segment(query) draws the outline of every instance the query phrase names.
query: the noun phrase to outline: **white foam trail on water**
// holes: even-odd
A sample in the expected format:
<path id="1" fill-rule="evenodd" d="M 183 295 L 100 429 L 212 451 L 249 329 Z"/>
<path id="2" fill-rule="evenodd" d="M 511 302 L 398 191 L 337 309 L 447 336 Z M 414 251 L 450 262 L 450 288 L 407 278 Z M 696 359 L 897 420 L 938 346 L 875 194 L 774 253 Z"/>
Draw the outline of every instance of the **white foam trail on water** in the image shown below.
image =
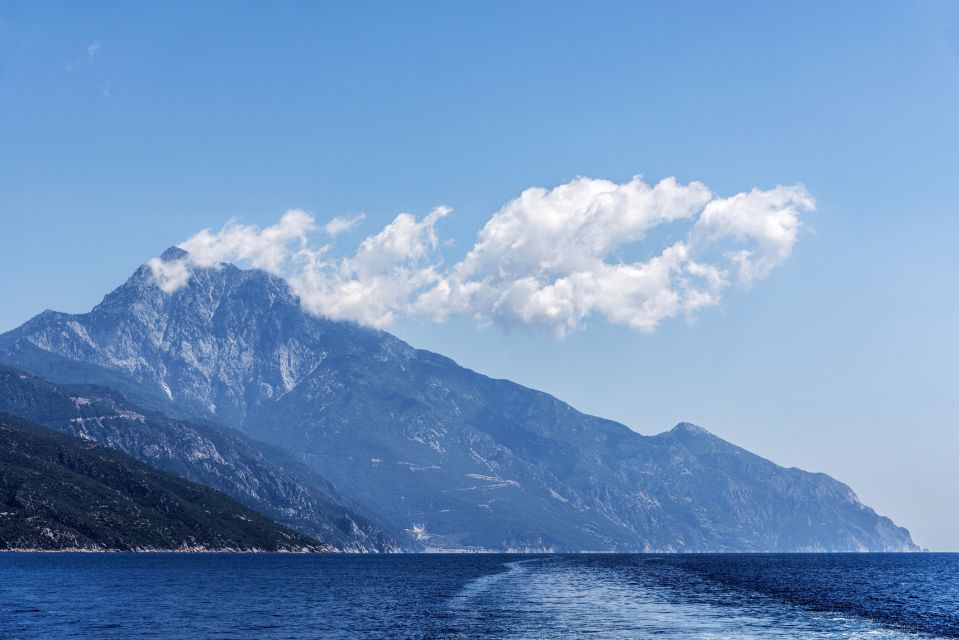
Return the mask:
<path id="1" fill-rule="evenodd" d="M 453 608 L 466 604 L 473 598 L 480 594 L 487 592 L 496 584 L 504 580 L 513 579 L 517 579 L 517 575 L 525 572 L 523 565 L 533 561 L 529 560 L 511 562 L 504 564 L 508 571 L 485 575 L 475 579 L 466 584 L 456 595 L 451 598 L 450 605 Z"/>
<path id="2" fill-rule="evenodd" d="M 835 612 L 817 612 L 786 604 L 758 594 L 733 591 L 706 594 L 695 590 L 693 582 L 673 588 L 664 587 L 637 568 L 637 574 L 575 564 L 559 558 L 529 560 L 508 563 L 506 572 L 481 577 L 469 583 L 449 601 L 450 610 L 458 614 L 459 637 L 549 640 L 572 638 L 662 638 L 668 640 L 893 640 L 932 638 L 885 627 L 869 620 Z"/>

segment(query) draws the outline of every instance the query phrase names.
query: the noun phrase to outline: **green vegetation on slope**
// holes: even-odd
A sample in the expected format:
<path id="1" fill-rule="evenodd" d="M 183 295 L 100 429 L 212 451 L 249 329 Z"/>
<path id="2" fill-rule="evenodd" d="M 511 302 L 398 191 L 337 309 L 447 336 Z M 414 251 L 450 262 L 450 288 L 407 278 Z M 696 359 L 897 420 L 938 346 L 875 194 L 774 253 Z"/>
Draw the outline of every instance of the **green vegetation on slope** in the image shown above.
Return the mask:
<path id="1" fill-rule="evenodd" d="M 281 526 L 248 509 L 222 493 L 154 469 L 118 451 L 58 433 L 7 414 L 0 414 L 0 549 L 175 550 L 313 551 L 326 549 L 322 543 Z"/>

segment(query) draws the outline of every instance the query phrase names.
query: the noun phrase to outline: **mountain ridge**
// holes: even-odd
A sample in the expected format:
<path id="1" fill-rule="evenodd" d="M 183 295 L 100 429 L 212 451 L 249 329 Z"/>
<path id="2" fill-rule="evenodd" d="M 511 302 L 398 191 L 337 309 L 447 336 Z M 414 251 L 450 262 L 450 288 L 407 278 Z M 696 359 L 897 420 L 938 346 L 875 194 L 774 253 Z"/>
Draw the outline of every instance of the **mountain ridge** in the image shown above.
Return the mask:
<path id="1" fill-rule="evenodd" d="M 144 265 L 87 314 L 42 314 L 0 337 L 0 359 L 50 378 L 110 377 L 137 401 L 165 405 L 170 412 L 216 421 L 293 452 L 392 529 L 403 529 L 428 549 L 651 551 L 750 551 L 917 550 L 908 532 L 861 504 L 850 488 L 828 476 L 779 467 L 686 422 L 656 436 L 644 436 L 616 422 L 584 414 L 548 394 L 464 369 L 447 357 L 414 348 L 385 332 L 308 315 L 286 282 L 262 271 L 223 264 L 216 267 L 192 267 L 187 284 L 169 294 L 159 287 L 151 267 Z M 180 252 L 167 252 L 167 260 L 185 260 Z"/>

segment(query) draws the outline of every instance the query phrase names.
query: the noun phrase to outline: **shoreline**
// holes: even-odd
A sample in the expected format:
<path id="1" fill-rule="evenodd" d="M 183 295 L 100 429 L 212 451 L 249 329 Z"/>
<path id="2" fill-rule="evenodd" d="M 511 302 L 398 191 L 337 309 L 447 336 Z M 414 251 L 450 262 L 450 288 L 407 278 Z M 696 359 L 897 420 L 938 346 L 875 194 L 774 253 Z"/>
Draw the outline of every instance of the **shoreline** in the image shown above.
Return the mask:
<path id="1" fill-rule="evenodd" d="M 512 551 L 426 551 L 420 552 L 398 551 L 393 552 L 355 551 L 332 549 L 290 549 L 274 550 L 233 548 L 211 549 L 204 548 L 172 549 L 147 548 L 139 549 L 100 549 L 78 548 L 54 549 L 25 548 L 0 549 L 0 554 L 25 554 L 32 553 L 55 554 L 63 553 L 106 554 L 286 554 L 309 555 L 364 556 L 424 556 L 495 555 L 520 557 L 525 556 L 584 556 L 588 555 L 623 556 L 815 556 L 842 555 L 859 556 L 882 555 L 937 555 L 959 554 L 959 551 L 934 551 L 927 549 L 915 551 L 754 551 L 652 552 L 586 551 L 563 552 L 543 551 L 516 552 Z"/>
<path id="2" fill-rule="evenodd" d="M 218 548 L 214 549 L 202 548 L 178 548 L 174 549 L 162 548 L 114 549 L 71 548 L 59 549 L 25 548 L 15 548 L 11 549 L 0 549 L 0 554 L 35 553 L 53 554 L 64 553 L 109 554 L 142 554 L 165 553 L 190 554 L 212 553 L 233 554 L 327 554 L 342 553 L 331 549 L 285 549 L 269 550 L 258 548 Z"/>

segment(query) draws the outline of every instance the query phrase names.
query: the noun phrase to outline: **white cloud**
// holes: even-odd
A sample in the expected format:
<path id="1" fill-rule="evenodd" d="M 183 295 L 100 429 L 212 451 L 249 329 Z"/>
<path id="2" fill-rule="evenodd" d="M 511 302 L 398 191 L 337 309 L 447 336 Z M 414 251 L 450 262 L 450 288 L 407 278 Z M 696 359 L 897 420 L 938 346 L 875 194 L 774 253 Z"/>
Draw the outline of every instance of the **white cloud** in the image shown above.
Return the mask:
<path id="1" fill-rule="evenodd" d="M 102 47 L 102 42 L 98 40 L 99 41 L 95 41 L 86 47 L 86 49 L 89 59 L 93 59 Z"/>
<path id="2" fill-rule="evenodd" d="M 289 281 L 301 298 L 304 307 L 317 314 L 339 319 L 348 319 L 378 327 L 388 327 L 398 316 L 409 313 L 411 300 L 438 282 L 437 265 L 434 259 L 439 240 L 435 227 L 438 221 L 450 213 L 447 207 L 438 207 L 421 220 L 408 213 L 401 213 L 380 232 L 363 240 L 354 256 L 337 260 L 325 260 L 328 250 L 324 247 L 319 251 L 303 250 L 294 255 L 296 266 Z"/>
<path id="3" fill-rule="evenodd" d="M 766 191 L 754 189 L 748 193 L 741 193 L 729 198 L 713 200 L 707 204 L 693 230 L 692 237 L 696 244 L 706 246 L 729 239 L 741 246 L 753 244 L 753 248 L 743 248 L 729 252 L 728 257 L 735 263 L 740 281 L 747 285 L 768 275 L 770 271 L 788 258 L 795 243 L 801 225 L 800 213 L 815 209 L 815 201 L 802 186 L 780 187 Z"/>
<path id="4" fill-rule="evenodd" d="M 361 223 L 365 218 L 365 214 L 361 213 L 353 216 L 344 216 L 336 217 L 329 221 L 323 228 L 324 232 L 330 237 L 334 237 L 344 232 L 350 231 Z"/>
<path id="5" fill-rule="evenodd" d="M 188 260 L 180 260 L 166 261 L 157 257 L 150 260 L 146 263 L 151 269 L 157 285 L 167 294 L 171 294 L 187 284 L 191 275 L 191 265 Z"/>
<path id="6" fill-rule="evenodd" d="M 779 187 L 719 198 L 698 181 L 683 185 L 671 177 L 651 186 L 638 177 L 621 184 L 583 177 L 551 189 L 529 188 L 490 217 L 470 250 L 459 262 L 446 266 L 438 255 L 437 223 L 451 212 L 442 206 L 421 219 L 404 212 L 377 233 L 363 240 L 354 255 L 333 259 L 331 245 L 311 246 L 311 234 L 318 229 L 313 216 L 298 210 L 287 212 L 276 225 L 262 229 L 230 222 L 219 232 L 202 231 L 180 245 L 191 254 L 181 265 L 150 262 L 160 286 L 170 293 L 188 282 L 190 265 L 211 266 L 223 261 L 239 261 L 286 276 L 309 312 L 384 328 L 402 316 L 428 317 L 440 323 L 452 315 L 468 315 L 482 324 L 495 322 L 543 327 L 560 337 L 581 328 L 594 316 L 644 332 L 653 332 L 663 320 L 680 316 L 691 318 L 702 308 L 720 303 L 723 291 L 734 284 L 749 288 L 788 258 L 798 238 L 802 213 L 814 210 L 815 202 L 802 186 Z M 330 238 L 357 225 L 363 216 L 331 219 L 322 229 Z M 642 259 L 624 260 L 626 254 L 641 255 Z"/>
<path id="7" fill-rule="evenodd" d="M 200 266 L 212 266 L 225 261 L 249 262 L 253 267 L 279 274 L 290 256 L 291 244 L 303 249 L 309 242 L 308 234 L 316 229 L 314 217 L 302 210 L 290 210 L 283 215 L 278 223 L 261 229 L 253 225 L 241 225 L 231 220 L 219 231 L 214 233 L 207 229 L 200 231 L 179 246 L 190 254 L 190 262 Z"/>
<path id="8" fill-rule="evenodd" d="M 653 330 L 660 319 L 674 315 L 684 306 L 679 292 L 671 287 L 691 278 L 682 275 L 687 251 L 684 244 L 672 245 L 646 262 L 625 263 L 608 261 L 617 250 L 640 243 L 649 231 L 661 225 L 693 218 L 713 196 L 701 182 L 682 186 L 672 177 L 652 186 L 637 177 L 623 184 L 583 177 L 551 189 L 529 188 L 493 215 L 480 232 L 475 246 L 436 290 L 418 301 L 418 308 L 441 321 L 451 312 L 472 314 L 478 318 L 545 326 L 561 336 L 577 328 L 594 311 L 608 320 L 642 330 Z"/>

